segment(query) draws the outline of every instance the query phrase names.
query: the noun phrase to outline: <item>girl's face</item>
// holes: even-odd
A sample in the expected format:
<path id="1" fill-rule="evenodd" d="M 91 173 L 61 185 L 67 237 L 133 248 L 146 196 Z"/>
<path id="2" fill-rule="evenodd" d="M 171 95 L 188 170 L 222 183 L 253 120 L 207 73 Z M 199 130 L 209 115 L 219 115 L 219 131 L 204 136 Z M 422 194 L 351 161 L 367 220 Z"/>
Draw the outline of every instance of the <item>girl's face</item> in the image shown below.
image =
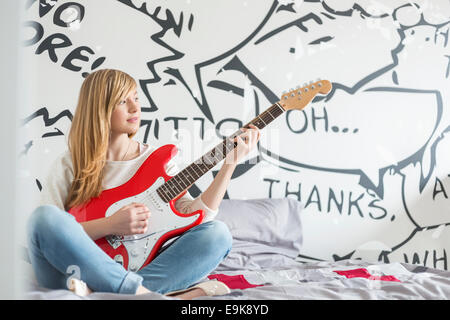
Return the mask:
<path id="1" fill-rule="evenodd" d="M 135 88 L 129 92 L 125 98 L 121 100 L 117 106 L 114 109 L 111 116 L 111 130 L 113 134 L 133 134 L 139 129 L 140 123 L 141 108 L 139 102 L 137 90 Z"/>

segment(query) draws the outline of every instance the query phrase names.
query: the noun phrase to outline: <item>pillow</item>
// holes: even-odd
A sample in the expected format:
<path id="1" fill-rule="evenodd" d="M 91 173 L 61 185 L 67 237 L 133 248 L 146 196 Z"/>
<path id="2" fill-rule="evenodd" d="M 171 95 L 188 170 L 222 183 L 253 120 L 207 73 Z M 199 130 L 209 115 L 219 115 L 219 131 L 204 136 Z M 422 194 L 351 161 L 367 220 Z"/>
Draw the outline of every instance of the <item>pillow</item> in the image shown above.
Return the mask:
<path id="1" fill-rule="evenodd" d="M 242 200 L 236 199 L 225 199 L 221 201 L 216 219 L 224 222 L 228 226 L 233 237 L 233 247 L 227 258 L 224 262 L 228 267 L 242 267 L 252 265 L 256 268 L 272 266 L 277 263 L 278 258 L 273 255 L 279 255 L 280 259 L 295 259 L 299 254 L 303 241 L 301 220 L 300 216 L 303 206 L 299 201 L 289 198 L 272 199 L 272 198 L 257 199 Z M 233 261 L 232 266 L 229 261 Z"/>

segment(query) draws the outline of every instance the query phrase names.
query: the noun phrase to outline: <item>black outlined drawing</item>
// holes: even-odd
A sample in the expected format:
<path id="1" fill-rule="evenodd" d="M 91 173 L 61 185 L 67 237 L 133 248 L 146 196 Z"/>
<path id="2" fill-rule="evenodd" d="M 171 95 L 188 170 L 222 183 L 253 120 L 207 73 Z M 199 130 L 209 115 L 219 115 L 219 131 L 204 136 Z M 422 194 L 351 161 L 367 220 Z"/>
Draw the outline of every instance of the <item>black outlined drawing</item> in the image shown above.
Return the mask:
<path id="1" fill-rule="evenodd" d="M 295 153 L 279 152 L 260 142 L 256 154 L 236 168 L 227 198 L 236 196 L 234 184 L 248 176 L 256 178 L 262 195 L 268 197 L 288 196 L 301 198 L 309 214 L 328 215 L 330 221 L 336 217 L 350 216 L 367 225 L 380 222 L 393 225 L 407 220 L 406 230 L 398 236 L 387 234 L 371 240 L 382 243 L 372 258 L 385 262 L 397 260 L 448 269 L 448 259 L 445 244 L 449 231 L 450 219 L 446 220 L 443 212 L 450 202 L 450 167 L 445 174 L 446 154 L 440 150 L 449 142 L 450 114 L 448 110 L 448 91 L 450 68 L 450 52 L 448 42 L 449 18 L 436 22 L 431 20 L 422 4 L 406 1 L 396 6 L 388 1 L 378 1 L 378 6 L 370 1 L 355 1 L 346 9 L 332 1 L 264 1 L 266 11 L 253 22 L 254 28 L 243 35 L 230 34 L 233 45 L 206 59 L 190 65 L 193 75 L 187 75 L 179 65 L 188 54 L 184 40 L 200 28 L 206 28 L 200 23 L 201 11 L 192 4 L 191 10 L 179 9 L 159 1 L 109 0 L 123 6 L 126 19 L 132 19 L 138 15 L 147 18 L 153 29 L 143 26 L 139 32 L 145 32 L 152 43 L 166 50 L 164 55 L 149 58 L 143 66 L 149 75 L 137 80 L 146 99 L 141 126 L 144 142 L 160 141 L 164 125 L 173 124 L 174 130 L 184 126 L 183 120 L 202 121 L 199 140 L 205 139 L 203 128 L 220 128 L 224 122 L 244 122 L 238 115 L 241 110 L 225 114 L 226 101 L 221 105 L 213 104 L 215 95 L 234 101 L 250 99 L 249 114 L 256 116 L 280 98 L 280 79 L 295 86 L 298 78 L 308 81 L 313 69 L 311 63 L 318 63 L 317 70 L 330 72 L 334 90 L 326 96 L 316 98 L 305 112 L 288 112 L 278 125 L 298 140 L 300 146 L 341 137 L 343 141 L 357 141 L 359 147 L 369 127 L 361 121 L 362 113 L 347 123 L 334 117 L 345 102 L 355 109 L 351 103 L 363 101 L 361 106 L 371 110 L 371 103 L 379 103 L 384 99 L 404 102 L 389 105 L 393 112 L 380 108 L 380 112 L 371 111 L 375 115 L 383 114 L 386 120 L 375 118 L 379 126 L 407 120 L 423 121 L 425 129 L 421 133 L 405 132 L 420 141 L 402 154 L 382 143 L 372 154 L 388 158 L 392 155 L 392 161 L 377 162 L 356 148 L 352 153 L 342 144 L 342 158 L 349 163 L 356 157 L 367 160 L 366 166 L 340 166 L 337 157 L 327 162 L 306 157 L 299 151 Z M 49 63 L 59 63 L 61 68 L 86 76 L 87 72 L 106 66 L 110 57 L 101 55 L 92 45 L 72 45 L 70 36 L 63 31 L 71 22 L 88 20 L 89 4 L 85 1 L 77 1 L 79 10 L 75 20 L 62 18 L 61 14 L 68 2 L 59 1 L 29 0 L 26 8 L 39 7 L 34 20 L 25 23 L 25 27 L 34 31 L 34 35 L 23 44 L 30 55 L 46 55 Z M 378 51 L 371 56 L 362 55 L 350 65 L 340 65 L 345 54 L 337 57 L 340 50 L 350 50 L 342 46 L 358 28 L 378 34 L 378 49 L 384 52 L 384 60 L 376 61 Z M 151 90 L 160 86 L 185 91 L 202 115 L 190 119 L 176 113 L 159 117 L 162 104 Z M 42 117 L 41 125 L 50 130 L 40 137 L 31 137 L 20 154 L 25 157 L 36 139 L 50 139 L 67 134 L 58 128 L 58 121 L 64 118 L 72 119 L 70 110 L 63 110 L 51 118 L 47 109 L 39 107 L 36 112 L 23 120 L 22 125 Z M 355 243 L 353 247 L 336 247 L 332 252 L 312 254 L 301 252 L 300 259 L 307 261 L 366 257 L 362 249 L 366 243 Z M 256 173 L 264 163 L 276 167 L 292 180 L 270 176 L 260 176 Z M 327 184 L 322 178 L 327 177 L 354 178 L 355 183 L 346 189 Z M 46 27 L 39 19 L 52 14 L 56 17 L 52 22 L 61 28 L 61 33 L 44 34 Z M 364 51 L 372 38 L 355 38 L 349 55 Z M 419 70 L 427 78 L 426 68 L 436 71 L 427 82 L 413 81 L 421 77 L 404 74 L 408 70 Z M 406 58 L 423 47 L 427 55 L 419 67 Z M 415 102 L 423 104 L 422 111 L 428 120 L 407 112 L 406 105 Z M 417 11 L 417 21 L 407 24 L 403 19 L 404 10 Z M 290 70 L 285 60 L 289 59 L 308 65 L 303 69 Z M 278 45 L 281 56 L 269 52 L 265 60 L 260 59 L 261 52 Z M 427 204 L 433 211 L 426 219 L 424 210 L 415 199 Z M 190 191 L 194 197 L 202 192 L 200 185 L 193 185 Z M 58 47 L 71 48 L 71 54 L 61 55 Z M 396 196 L 395 208 L 388 205 L 393 192 Z M 386 129 L 384 134 L 397 134 L 402 130 Z M 344 229 L 336 223 L 334 238 Z M 322 179 L 317 185 L 310 181 L 316 176 Z M 376 148 L 376 138 L 367 142 Z M 330 59 L 318 62 L 321 54 Z M 292 82 L 285 79 L 292 71 Z M 377 132 L 373 131 L 367 136 L 374 137 Z M 393 110 L 396 106 L 406 111 Z"/>

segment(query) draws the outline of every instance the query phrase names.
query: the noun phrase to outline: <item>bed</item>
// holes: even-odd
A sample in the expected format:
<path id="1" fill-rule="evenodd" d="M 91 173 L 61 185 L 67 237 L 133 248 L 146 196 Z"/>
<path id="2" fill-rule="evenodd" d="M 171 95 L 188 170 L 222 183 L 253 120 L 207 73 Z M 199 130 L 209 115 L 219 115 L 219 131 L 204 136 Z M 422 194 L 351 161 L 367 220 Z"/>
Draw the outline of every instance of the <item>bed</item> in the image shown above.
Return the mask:
<path id="1" fill-rule="evenodd" d="M 224 281 L 231 288 L 231 293 L 221 296 L 195 298 L 201 300 L 358 300 L 402 300 L 406 299 L 435 300 L 445 300 L 450 298 L 450 272 L 406 263 L 386 263 L 357 260 L 323 261 L 305 262 L 298 259 L 302 244 L 301 202 L 289 198 L 275 199 L 266 199 L 244 200 L 226 199 L 222 201 L 217 218 L 227 224 L 233 236 L 233 248 L 227 257 L 207 278 Z M 85 297 L 78 296 L 68 290 L 49 290 L 38 286 L 32 274 L 27 277 L 24 299 L 114 300 L 118 299 L 161 300 L 170 300 L 177 299 L 152 292 L 141 296 L 97 292 Z M 27 268 L 31 272 L 31 267 L 28 263 Z"/>

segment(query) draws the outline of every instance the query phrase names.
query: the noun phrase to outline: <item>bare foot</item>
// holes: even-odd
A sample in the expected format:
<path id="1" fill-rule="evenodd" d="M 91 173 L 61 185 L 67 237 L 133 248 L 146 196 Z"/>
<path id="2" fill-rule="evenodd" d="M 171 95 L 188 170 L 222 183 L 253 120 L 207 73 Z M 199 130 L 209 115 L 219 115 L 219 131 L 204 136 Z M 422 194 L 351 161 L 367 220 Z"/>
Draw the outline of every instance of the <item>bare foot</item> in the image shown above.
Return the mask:
<path id="1" fill-rule="evenodd" d="M 136 295 L 144 294 L 148 293 L 152 292 L 150 291 L 146 288 L 143 286 L 139 286 L 136 292 Z"/>
<path id="2" fill-rule="evenodd" d="M 191 289 L 177 291 L 170 293 L 165 294 L 168 296 L 175 296 L 187 300 L 202 296 L 208 296 L 223 295 L 228 294 L 231 292 L 229 287 L 224 283 L 220 281 L 214 280 L 209 280 L 211 281 L 206 281 L 198 284 L 190 288 Z"/>
<path id="3" fill-rule="evenodd" d="M 206 294 L 203 290 L 199 288 L 196 288 L 177 295 L 172 295 L 175 297 L 185 300 L 190 300 L 197 297 L 202 296 L 206 296 Z"/>
<path id="4" fill-rule="evenodd" d="M 182 293 L 170 295 L 172 297 L 176 297 L 185 300 L 190 300 L 196 297 L 203 296 L 207 295 L 206 294 L 202 289 L 198 288 L 193 288 L 195 289 L 189 290 L 187 291 Z M 139 286 L 136 292 L 136 295 L 143 294 L 151 292 L 146 288 L 142 286 Z"/>
<path id="5" fill-rule="evenodd" d="M 76 294 L 80 296 L 86 296 L 92 293 L 92 291 L 86 284 L 86 283 L 81 280 L 75 278 L 71 278 L 68 287 L 68 289 Z"/>

